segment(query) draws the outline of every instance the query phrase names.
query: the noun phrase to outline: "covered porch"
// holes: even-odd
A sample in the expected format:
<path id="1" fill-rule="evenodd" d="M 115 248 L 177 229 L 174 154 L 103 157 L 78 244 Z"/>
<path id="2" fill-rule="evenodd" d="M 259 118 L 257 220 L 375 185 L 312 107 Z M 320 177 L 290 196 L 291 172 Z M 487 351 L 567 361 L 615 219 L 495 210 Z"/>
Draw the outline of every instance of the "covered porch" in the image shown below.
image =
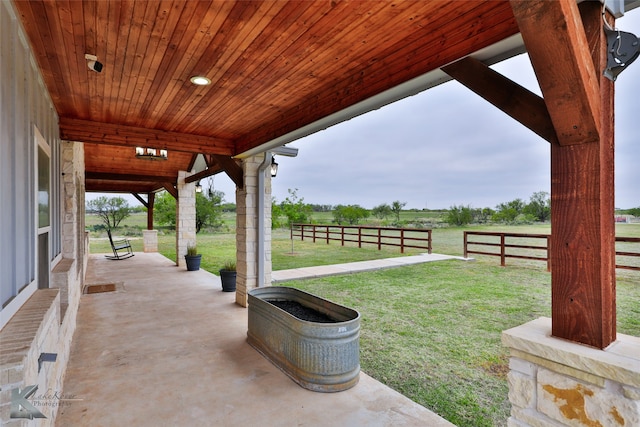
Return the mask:
<path id="1" fill-rule="evenodd" d="M 78 324 L 66 374 L 64 394 L 70 401 L 62 401 L 56 425 L 257 425 L 280 426 L 310 425 L 425 426 L 452 426 L 449 422 L 363 373 L 356 387 L 337 393 L 316 393 L 300 387 L 246 343 L 247 319 L 246 310 L 235 303 L 235 294 L 222 292 L 219 277 L 205 271 L 187 272 L 158 253 L 139 253 L 134 257 L 116 265 L 99 254 L 90 256 L 86 282 L 87 286 L 115 283 L 117 291 L 83 295 L 78 314 Z"/>

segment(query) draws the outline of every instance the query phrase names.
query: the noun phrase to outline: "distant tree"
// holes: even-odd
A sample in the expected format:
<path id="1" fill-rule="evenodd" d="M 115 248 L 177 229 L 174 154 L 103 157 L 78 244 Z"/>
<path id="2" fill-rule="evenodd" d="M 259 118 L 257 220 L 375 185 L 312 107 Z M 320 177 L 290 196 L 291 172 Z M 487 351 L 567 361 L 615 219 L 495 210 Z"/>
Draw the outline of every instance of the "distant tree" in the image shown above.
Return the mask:
<path id="1" fill-rule="evenodd" d="M 224 199 L 224 193 L 221 191 L 217 191 L 213 190 L 206 195 L 203 193 L 196 193 L 196 233 L 200 232 L 202 228 L 207 227 L 219 228 L 222 224 L 222 203 Z"/>
<path id="2" fill-rule="evenodd" d="M 154 220 L 160 224 L 175 227 L 176 221 L 176 200 L 171 194 L 165 191 L 162 191 L 156 195 L 154 203 Z"/>
<path id="3" fill-rule="evenodd" d="M 87 210 L 96 213 L 101 219 L 108 230 L 115 228 L 126 218 L 130 215 L 130 208 L 127 201 L 121 197 L 114 197 L 108 198 L 105 196 L 101 196 L 96 199 L 87 202 Z"/>
<path id="4" fill-rule="evenodd" d="M 385 203 L 379 205 L 374 207 L 371 211 L 371 212 L 375 217 L 380 219 L 384 219 L 393 213 L 392 212 L 391 206 Z"/>
<path id="5" fill-rule="evenodd" d="M 218 227 L 222 225 L 222 208 L 225 194 L 221 191 L 213 191 L 209 194 L 201 193 L 196 193 L 196 234 L 206 227 Z M 154 204 L 154 219 L 160 224 L 175 227 L 176 221 L 176 200 L 170 193 L 163 191 L 156 196 Z"/>
<path id="6" fill-rule="evenodd" d="M 636 217 L 640 217 L 640 207 L 635 207 L 637 208 L 632 208 L 625 211 L 626 214 L 635 216 Z"/>
<path id="7" fill-rule="evenodd" d="M 452 205 L 445 215 L 445 221 L 449 224 L 455 226 L 462 226 L 470 224 L 473 220 L 473 215 L 472 210 L 469 205 L 465 206 L 461 205 L 460 206 Z"/>
<path id="8" fill-rule="evenodd" d="M 333 209 L 334 222 L 342 225 L 345 222 L 351 225 L 357 224 L 361 220 L 365 219 L 369 217 L 369 211 L 366 209 L 358 205 L 338 205 Z"/>
<path id="9" fill-rule="evenodd" d="M 492 217 L 493 220 L 497 222 L 508 222 L 506 223 L 514 222 L 519 215 L 522 214 L 525 206 L 525 202 L 519 198 L 512 201 L 506 203 L 502 203 L 496 206 L 496 213 Z"/>
<path id="10" fill-rule="evenodd" d="M 400 223 L 400 214 L 402 210 L 407 203 L 407 202 L 394 201 L 391 205 L 391 210 L 396 217 L 396 222 Z"/>
<path id="11" fill-rule="evenodd" d="M 542 191 L 536 192 L 530 197 L 530 201 L 523 209 L 523 213 L 527 215 L 534 217 L 536 221 L 542 222 L 547 221 L 550 217 L 551 210 L 550 203 L 549 193 Z"/>
<path id="12" fill-rule="evenodd" d="M 276 209 L 277 219 L 280 215 L 286 217 L 286 224 L 282 224 L 288 226 L 294 223 L 310 223 L 312 210 L 311 205 L 304 203 L 304 198 L 299 197 L 297 193 L 298 189 L 288 189 L 289 196 L 285 198 L 285 200 L 279 204 L 279 210 Z M 273 203 L 272 206 L 272 228 L 273 226 L 274 212 Z"/>
<path id="13" fill-rule="evenodd" d="M 482 208 L 474 209 L 472 213 L 473 215 L 474 220 L 479 223 L 485 223 L 489 221 L 495 213 L 495 211 L 490 208 L 486 207 Z"/>

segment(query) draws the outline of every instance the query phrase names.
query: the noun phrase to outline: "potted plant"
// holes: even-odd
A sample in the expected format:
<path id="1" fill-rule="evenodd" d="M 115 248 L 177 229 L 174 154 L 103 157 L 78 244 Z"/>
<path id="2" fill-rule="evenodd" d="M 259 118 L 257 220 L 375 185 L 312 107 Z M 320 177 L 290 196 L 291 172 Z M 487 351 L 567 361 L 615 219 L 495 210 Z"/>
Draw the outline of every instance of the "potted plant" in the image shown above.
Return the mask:
<path id="1" fill-rule="evenodd" d="M 187 254 L 185 255 L 185 259 L 188 271 L 196 271 L 200 269 L 201 258 L 201 254 L 197 254 L 197 247 L 194 245 L 187 245 Z"/>
<path id="2" fill-rule="evenodd" d="M 222 290 L 225 292 L 234 292 L 236 289 L 236 265 L 235 261 L 226 261 L 222 267 L 219 271 L 222 284 Z"/>

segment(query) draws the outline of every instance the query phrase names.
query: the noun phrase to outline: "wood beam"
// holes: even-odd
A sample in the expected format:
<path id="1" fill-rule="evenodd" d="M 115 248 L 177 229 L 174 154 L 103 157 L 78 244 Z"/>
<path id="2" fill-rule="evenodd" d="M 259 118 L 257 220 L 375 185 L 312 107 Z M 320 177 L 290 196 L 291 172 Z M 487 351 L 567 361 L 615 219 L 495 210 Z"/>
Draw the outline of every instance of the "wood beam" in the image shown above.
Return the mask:
<path id="1" fill-rule="evenodd" d="M 536 71 L 559 141 L 551 144 L 551 174 L 552 238 L 550 251 L 552 270 L 552 335 L 602 349 L 616 340 L 615 285 L 614 171 L 614 100 L 613 83 L 603 76 L 602 71 L 606 63 L 607 45 L 602 25 L 601 6 L 600 2 L 582 2 L 578 8 L 573 0 L 554 1 L 535 0 L 525 2 L 511 1 Z"/>
<path id="2" fill-rule="evenodd" d="M 153 230 L 154 207 L 155 199 L 155 193 L 151 192 L 149 194 L 148 192 L 147 214 L 147 229 L 149 230 Z"/>
<path id="3" fill-rule="evenodd" d="M 538 0 L 525 1 L 511 0 L 510 2 L 537 77 L 560 144 L 569 145 L 600 141 L 600 95 L 598 82 L 600 73 L 594 74 L 590 51 L 577 5 L 575 0 L 558 0 L 554 1 Z"/>
<path id="4" fill-rule="evenodd" d="M 148 203 L 137 193 L 131 193 L 144 207 L 148 209 L 149 207 Z M 149 193 L 152 194 L 154 193 Z"/>
<path id="5" fill-rule="evenodd" d="M 243 178 L 244 174 L 242 169 L 235 160 L 228 156 L 223 156 L 215 154 L 212 154 L 212 156 L 215 160 L 236 185 L 236 187 L 242 189 L 244 186 Z"/>
<path id="6" fill-rule="evenodd" d="M 170 151 L 197 153 L 212 153 L 230 156 L 234 154 L 234 146 L 233 141 L 199 135 L 130 126 L 61 117 L 59 126 L 61 139 L 73 141 L 98 143 L 103 144 L 135 147 L 140 146 L 166 149 Z"/>
<path id="7" fill-rule="evenodd" d="M 236 161 L 229 156 L 223 156 L 214 154 L 210 156 L 214 159 L 217 166 L 210 166 L 209 168 L 185 178 L 186 183 L 194 182 L 220 172 L 222 170 L 231 178 L 238 188 L 243 188 L 243 171 Z M 208 159 L 206 164 L 210 165 L 214 163 Z"/>
<path id="8" fill-rule="evenodd" d="M 475 58 L 468 57 L 442 68 L 444 72 L 522 124 L 549 142 L 557 142 L 555 130 L 545 103 L 544 99 L 493 70 Z"/>
<path id="9" fill-rule="evenodd" d="M 85 174 L 85 179 L 102 180 L 126 181 L 149 182 L 176 182 L 177 177 L 173 176 L 149 175 L 125 174 L 94 172 L 87 171 Z"/>
<path id="10" fill-rule="evenodd" d="M 162 184 L 165 190 L 168 192 L 176 199 L 178 198 L 178 192 L 174 185 L 172 183 L 168 182 Z"/>

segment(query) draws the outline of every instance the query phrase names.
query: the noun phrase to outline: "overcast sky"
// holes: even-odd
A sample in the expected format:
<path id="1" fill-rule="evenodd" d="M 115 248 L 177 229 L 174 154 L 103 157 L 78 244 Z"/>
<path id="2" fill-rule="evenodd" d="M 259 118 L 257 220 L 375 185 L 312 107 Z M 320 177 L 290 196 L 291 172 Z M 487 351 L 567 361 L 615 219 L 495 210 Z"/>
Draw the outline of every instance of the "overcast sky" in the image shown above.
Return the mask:
<path id="1" fill-rule="evenodd" d="M 299 149 L 297 158 L 277 157 L 280 172 L 272 182 L 272 194 L 280 203 L 288 194 L 288 189 L 298 189 L 298 194 L 309 204 L 358 204 L 367 208 L 397 200 L 407 203 L 406 208 L 446 209 L 454 205 L 470 205 L 475 208 L 489 207 L 518 198 L 528 201 L 533 192 L 543 191 L 550 192 L 550 147 L 548 143 L 454 80 L 429 90 L 353 119 L 289 144 Z M 616 208 L 640 207 L 640 131 L 640 58 L 621 74 L 616 83 Z M 536 93 L 540 93 L 528 57 L 521 55 L 494 66 L 496 70 Z M 640 10 L 635 10 L 616 22 L 620 30 L 640 35 Z M 215 189 L 225 191 L 225 201 L 235 202 L 234 186 L 227 176 L 219 173 L 214 180 Z"/>

